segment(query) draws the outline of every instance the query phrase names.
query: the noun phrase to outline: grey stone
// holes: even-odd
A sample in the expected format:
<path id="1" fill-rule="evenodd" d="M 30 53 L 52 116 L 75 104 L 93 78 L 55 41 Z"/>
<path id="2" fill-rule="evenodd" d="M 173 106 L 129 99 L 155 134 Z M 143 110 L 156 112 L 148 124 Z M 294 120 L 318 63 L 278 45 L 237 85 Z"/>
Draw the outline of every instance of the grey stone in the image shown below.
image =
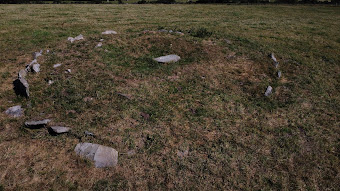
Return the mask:
<path id="1" fill-rule="evenodd" d="M 275 53 L 271 53 L 270 58 L 271 56 L 271 59 L 275 62 L 277 62 L 277 60 L 274 54 Z"/>
<path id="2" fill-rule="evenodd" d="M 169 30 L 162 29 L 158 31 L 160 32 L 167 33 L 168 31 Z"/>
<path id="3" fill-rule="evenodd" d="M 50 85 L 54 83 L 54 81 L 50 80 L 48 81 L 48 85 Z"/>
<path id="4" fill-rule="evenodd" d="M 32 66 L 32 70 L 35 74 L 36 73 L 40 72 L 40 64 L 33 64 Z"/>
<path id="5" fill-rule="evenodd" d="M 84 134 L 88 136 L 94 136 L 92 137 L 96 136 L 92 133 L 88 131 L 85 131 Z"/>
<path id="6" fill-rule="evenodd" d="M 68 69 L 64 72 L 68 73 L 71 73 L 71 69 Z"/>
<path id="7" fill-rule="evenodd" d="M 272 92 L 272 87 L 270 86 L 268 86 L 264 95 L 267 96 L 269 96 Z"/>
<path id="8" fill-rule="evenodd" d="M 113 34 L 117 34 L 117 32 L 112 30 L 108 30 L 104 32 L 101 33 L 105 35 Z"/>
<path id="9" fill-rule="evenodd" d="M 96 46 L 95 48 L 101 47 L 102 46 L 102 42 L 99 42 Z"/>
<path id="10" fill-rule="evenodd" d="M 175 33 L 180 35 L 184 35 L 184 33 L 177 31 Z"/>
<path id="11" fill-rule="evenodd" d="M 77 36 L 73 38 L 74 37 L 68 37 L 68 42 L 69 40 L 72 44 L 74 41 L 83 40 L 84 39 L 83 34 L 82 36 L 81 34 Z"/>
<path id="12" fill-rule="evenodd" d="M 276 69 L 277 67 L 278 69 L 279 62 L 275 62 L 274 64 Z"/>
<path id="13" fill-rule="evenodd" d="M 187 150 L 182 151 L 178 150 L 177 152 L 177 156 L 181 158 L 186 157 L 188 155 L 189 151 Z"/>
<path id="14" fill-rule="evenodd" d="M 52 120 L 48 119 L 43 119 L 45 120 L 35 121 L 27 121 L 25 122 L 25 126 L 28 128 L 34 129 L 46 127 L 45 126 Z"/>
<path id="15" fill-rule="evenodd" d="M 53 67 L 54 68 L 60 67 L 62 64 L 54 64 Z"/>
<path id="16" fill-rule="evenodd" d="M 100 42 L 104 41 L 104 39 L 100 39 Z"/>
<path id="17" fill-rule="evenodd" d="M 25 98 L 29 98 L 29 85 L 25 78 L 21 78 L 17 79 L 13 82 L 14 88 L 13 88 L 16 94 L 22 96 L 27 97 Z"/>
<path id="18" fill-rule="evenodd" d="M 75 39 L 72 37 L 68 37 L 68 39 L 67 40 L 71 42 L 72 43 L 73 43 Z"/>
<path id="19" fill-rule="evenodd" d="M 173 30 L 169 30 L 169 33 L 173 33 Z"/>
<path id="20" fill-rule="evenodd" d="M 18 73 L 18 78 L 25 78 L 27 75 L 27 71 L 23 69 L 21 69 Z"/>
<path id="21" fill-rule="evenodd" d="M 43 50 L 40 50 L 40 52 L 37 52 L 33 53 L 33 59 L 37 59 L 38 57 L 42 56 Z"/>
<path id="22" fill-rule="evenodd" d="M 11 107 L 5 111 L 6 114 L 11 116 L 14 117 L 19 117 L 23 115 L 23 108 L 22 110 L 21 105 L 19 105 Z"/>
<path id="23" fill-rule="evenodd" d="M 176 62 L 180 60 L 180 57 L 178 55 L 174 55 L 174 54 L 172 55 L 163 56 L 156 58 L 153 59 L 156 61 L 162 63 Z"/>
<path id="24" fill-rule="evenodd" d="M 278 78 L 281 78 L 282 73 L 283 72 L 279 71 L 277 73 Z"/>
<path id="25" fill-rule="evenodd" d="M 50 128 L 54 133 L 59 134 L 66 133 L 70 131 L 70 128 L 69 127 L 57 126 L 51 126 Z"/>
<path id="26" fill-rule="evenodd" d="M 116 166 L 118 162 L 118 153 L 115 149 L 101 145 L 89 143 L 78 143 L 75 149 L 76 154 L 77 154 L 90 160 L 94 161 L 95 165 L 96 168 L 100 168 L 111 167 Z"/>

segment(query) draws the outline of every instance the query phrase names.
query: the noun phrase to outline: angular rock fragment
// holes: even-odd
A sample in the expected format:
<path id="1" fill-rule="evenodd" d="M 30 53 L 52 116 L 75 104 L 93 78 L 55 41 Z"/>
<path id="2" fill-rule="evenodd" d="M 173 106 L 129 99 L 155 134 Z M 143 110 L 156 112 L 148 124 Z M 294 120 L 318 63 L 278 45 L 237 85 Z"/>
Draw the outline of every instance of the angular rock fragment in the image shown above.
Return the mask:
<path id="1" fill-rule="evenodd" d="M 275 56 L 274 57 L 274 53 L 271 53 L 270 58 L 271 56 L 271 59 L 275 62 L 277 62 L 277 60 Z"/>
<path id="2" fill-rule="evenodd" d="M 21 69 L 18 73 L 18 78 L 25 78 L 27 75 L 27 71 L 23 69 Z"/>
<path id="3" fill-rule="evenodd" d="M 100 42 L 104 41 L 104 39 L 100 39 Z"/>
<path id="4" fill-rule="evenodd" d="M 29 85 L 25 78 L 21 78 L 17 79 L 13 82 L 14 88 L 13 88 L 16 94 L 24 97 L 29 98 Z"/>
<path id="5" fill-rule="evenodd" d="M 270 86 L 268 86 L 264 95 L 267 96 L 269 96 L 272 92 L 272 87 Z"/>
<path id="6" fill-rule="evenodd" d="M 53 134 L 59 134 L 66 133 L 70 131 L 70 128 L 69 127 L 57 126 L 52 126 L 49 128 L 49 132 Z"/>
<path id="7" fill-rule="evenodd" d="M 86 143 L 79 143 L 75 148 L 75 153 L 79 155 L 88 159 L 94 161 L 96 169 L 97 168 L 112 167 L 117 165 L 118 161 L 118 153 L 115 149 L 101 145 L 89 143 L 84 142 Z"/>
<path id="8" fill-rule="evenodd" d="M 156 58 L 154 58 L 154 60 L 161 63 L 165 63 L 176 62 L 180 60 L 180 57 L 177 55 L 172 54 L 172 55 L 163 56 Z"/>
<path id="9" fill-rule="evenodd" d="M 68 37 L 68 42 L 69 40 L 72 44 L 74 41 L 80 40 L 83 40 L 84 39 L 83 34 L 82 36 L 81 34 L 77 36 L 73 38 L 74 37 Z"/>
<path id="10" fill-rule="evenodd" d="M 117 32 L 112 30 L 108 30 L 104 32 L 101 33 L 105 35 L 113 34 L 117 34 Z"/>
<path id="11" fill-rule="evenodd" d="M 54 81 L 50 80 L 48 81 L 48 85 L 50 85 L 54 83 Z"/>
<path id="12" fill-rule="evenodd" d="M 169 31 L 165 29 L 161 29 L 160 31 L 159 29 L 159 32 L 166 33 Z"/>
<path id="13" fill-rule="evenodd" d="M 21 105 L 19 105 L 11 107 L 5 111 L 6 114 L 13 117 L 19 117 L 23 115 L 23 108 L 22 110 Z"/>
<path id="14" fill-rule="evenodd" d="M 25 122 L 25 126 L 28 128 L 34 129 L 46 127 L 45 126 L 52 120 L 48 119 L 43 119 L 45 120 L 35 121 L 29 121 Z"/>
<path id="15" fill-rule="evenodd" d="M 87 136 L 94 136 L 92 137 L 96 136 L 92 133 L 88 131 L 86 131 L 83 133 Z"/>
<path id="16" fill-rule="evenodd" d="M 184 35 L 184 33 L 177 31 L 175 33 L 180 35 Z"/>
<path id="17" fill-rule="evenodd" d="M 38 73 L 40 70 L 40 64 L 33 64 L 32 67 L 32 69 L 31 69 L 34 73 Z"/>
<path id="18" fill-rule="evenodd" d="M 71 69 L 68 69 L 64 72 L 68 73 L 71 73 Z"/>
<path id="19" fill-rule="evenodd" d="M 173 33 L 173 30 L 169 30 L 169 33 Z"/>

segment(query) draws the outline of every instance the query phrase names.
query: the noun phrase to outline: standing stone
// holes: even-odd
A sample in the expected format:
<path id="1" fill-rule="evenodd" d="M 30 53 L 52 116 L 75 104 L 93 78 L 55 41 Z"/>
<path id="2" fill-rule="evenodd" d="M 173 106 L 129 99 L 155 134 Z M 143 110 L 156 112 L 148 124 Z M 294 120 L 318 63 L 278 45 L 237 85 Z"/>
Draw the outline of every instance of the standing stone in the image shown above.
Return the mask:
<path id="1" fill-rule="evenodd" d="M 75 149 L 76 154 L 86 158 L 95 162 L 95 167 L 97 168 L 112 167 L 117 165 L 118 161 L 118 153 L 115 149 L 108 147 L 96 144 L 88 143 L 78 143 Z"/>
<path id="2" fill-rule="evenodd" d="M 46 120 L 34 121 L 29 121 L 25 122 L 25 126 L 28 128 L 34 129 L 46 127 L 45 126 L 52 120 L 48 119 L 44 119 Z"/>
<path id="3" fill-rule="evenodd" d="M 14 117 L 19 117 L 23 115 L 23 108 L 22 110 L 21 105 L 19 105 L 11 107 L 5 111 L 6 114 L 11 116 Z"/>
<path id="4" fill-rule="evenodd" d="M 104 32 L 101 33 L 105 35 L 113 34 L 117 34 L 117 32 L 112 30 L 108 30 Z"/>
<path id="5" fill-rule="evenodd" d="M 18 79 L 17 79 L 13 82 L 14 88 L 15 93 L 18 95 L 23 96 L 27 98 L 29 98 L 29 85 L 27 81 L 26 82 L 25 78 L 20 78 Z"/>
<path id="6" fill-rule="evenodd" d="M 162 63 L 176 62 L 180 60 L 180 57 L 177 55 L 172 54 L 172 55 L 163 56 L 156 58 L 153 59 L 156 61 Z"/>
<path id="7" fill-rule="evenodd" d="M 266 91 L 264 95 L 267 96 L 269 96 L 272 92 L 272 87 L 270 86 L 268 86 Z"/>

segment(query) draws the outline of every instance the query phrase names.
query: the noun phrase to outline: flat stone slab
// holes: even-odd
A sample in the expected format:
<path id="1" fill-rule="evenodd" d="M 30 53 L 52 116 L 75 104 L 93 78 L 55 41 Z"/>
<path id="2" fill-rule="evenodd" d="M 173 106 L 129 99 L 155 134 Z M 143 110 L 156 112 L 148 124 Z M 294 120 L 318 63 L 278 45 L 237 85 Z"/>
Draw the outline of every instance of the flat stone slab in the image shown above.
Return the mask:
<path id="1" fill-rule="evenodd" d="M 112 30 L 108 30 L 101 33 L 105 35 L 113 34 L 117 34 L 117 32 Z"/>
<path id="2" fill-rule="evenodd" d="M 58 134 L 66 133 L 70 131 L 70 128 L 69 127 L 59 126 L 51 126 L 50 129 L 53 133 Z"/>
<path id="3" fill-rule="evenodd" d="M 173 55 L 169 55 L 158 57 L 159 58 L 154 58 L 154 60 L 161 63 L 165 63 L 176 62 L 180 60 L 180 57 L 178 55 L 172 54 Z"/>
<path id="4" fill-rule="evenodd" d="M 272 93 L 272 89 L 274 89 L 270 86 L 268 86 L 264 95 L 267 96 L 268 96 Z"/>
<path id="5" fill-rule="evenodd" d="M 23 115 L 23 108 L 22 110 L 21 105 L 19 105 L 11 107 L 5 111 L 6 114 L 11 116 L 14 117 L 19 117 Z"/>
<path id="6" fill-rule="evenodd" d="M 25 98 L 29 98 L 29 85 L 25 78 L 21 78 L 17 79 L 13 82 L 14 88 L 13 88 L 16 94 L 22 96 L 27 97 Z"/>
<path id="7" fill-rule="evenodd" d="M 62 64 L 54 64 L 53 67 L 54 68 L 60 67 Z"/>
<path id="8" fill-rule="evenodd" d="M 77 36 L 73 38 L 74 37 L 68 37 L 68 42 L 69 40 L 72 44 L 74 41 L 84 40 L 83 34 L 82 36 L 81 34 Z"/>
<path id="9" fill-rule="evenodd" d="M 96 169 L 97 168 L 113 167 L 116 166 L 118 162 L 118 153 L 115 149 L 101 145 L 97 144 L 88 143 L 84 142 L 86 143 L 79 143 L 75 148 L 75 153 L 79 155 L 88 159 L 94 161 Z"/>
<path id="10" fill-rule="evenodd" d="M 46 127 L 45 126 L 52 120 L 48 119 L 43 119 L 45 120 L 35 121 L 27 121 L 25 122 L 25 126 L 28 128 L 34 129 Z"/>

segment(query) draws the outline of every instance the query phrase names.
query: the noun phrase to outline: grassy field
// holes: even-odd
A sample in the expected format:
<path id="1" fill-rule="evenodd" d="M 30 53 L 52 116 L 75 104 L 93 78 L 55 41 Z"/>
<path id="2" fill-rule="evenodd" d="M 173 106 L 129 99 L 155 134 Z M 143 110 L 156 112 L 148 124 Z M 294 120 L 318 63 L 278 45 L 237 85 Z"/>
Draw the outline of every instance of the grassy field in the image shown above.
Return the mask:
<path id="1" fill-rule="evenodd" d="M 340 101 L 339 89 L 340 73 L 340 8 L 327 6 L 303 6 L 265 5 L 257 6 L 192 5 L 0 5 L 0 190 L 222 190 L 338 190 L 340 181 L 340 125 L 339 121 Z M 96 169 L 91 162 L 76 156 L 74 148 L 79 141 L 97 143 L 115 148 L 120 153 L 117 167 L 105 169 Z M 40 58 L 41 72 L 27 76 L 30 87 L 31 98 L 27 99 L 15 96 L 12 83 L 20 69 L 32 60 L 32 53 L 41 49 L 52 51 Z M 49 135 L 46 129 L 34 130 L 26 129 L 23 124 L 26 120 L 52 118 L 52 124 L 72 126 L 72 133 L 55 136 Z M 156 63 L 151 59 L 166 54 L 178 54 L 182 58 L 178 63 L 166 64 Z M 4 112 L 7 108 L 20 104 L 25 108 L 25 115 L 20 118 L 10 118 Z M 182 31 L 184 35 L 164 33 L 142 33 L 143 30 L 156 30 L 161 29 Z M 268 56 L 272 52 L 276 55 L 282 75 L 279 80 L 276 75 L 277 70 Z M 73 43 L 67 42 L 67 37 L 83 34 L 86 40 Z M 263 95 L 268 85 L 273 86 L 273 94 L 267 98 Z M 118 31 L 117 35 L 104 36 L 100 33 L 110 29 Z M 93 132 L 97 137 L 84 137 L 84 131 Z M 102 37 L 104 47 L 94 48 Z M 133 149 L 137 154 L 130 156 L 126 153 Z M 58 63 L 63 65 L 55 70 L 52 66 Z M 66 68 L 73 71 L 69 74 L 65 73 Z M 54 80 L 54 84 L 48 85 L 48 80 Z M 127 98 L 117 93 L 126 94 Z"/>

